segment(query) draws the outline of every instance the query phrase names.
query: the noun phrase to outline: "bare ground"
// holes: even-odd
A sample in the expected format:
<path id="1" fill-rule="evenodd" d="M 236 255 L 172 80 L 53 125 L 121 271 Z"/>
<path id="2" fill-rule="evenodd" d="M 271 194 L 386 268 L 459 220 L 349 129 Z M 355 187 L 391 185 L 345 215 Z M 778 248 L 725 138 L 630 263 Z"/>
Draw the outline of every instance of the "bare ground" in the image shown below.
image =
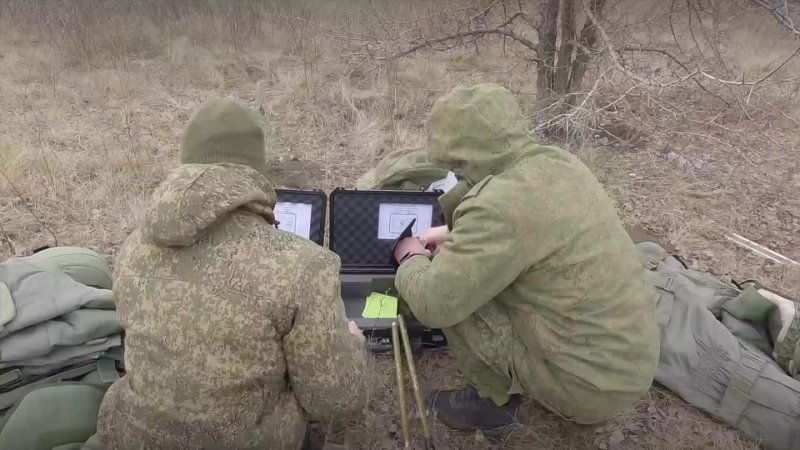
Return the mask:
<path id="1" fill-rule="evenodd" d="M 329 188 L 348 185 L 389 149 L 424 144 L 424 118 L 437 97 L 457 84 L 491 80 L 512 88 L 526 105 L 532 104 L 534 66 L 494 48 L 438 54 L 425 53 L 387 65 L 351 62 L 340 48 L 291 28 L 266 27 L 258 41 L 231 38 L 226 18 L 211 15 L 187 20 L 174 32 L 153 31 L 130 17 L 116 16 L 105 24 L 116 33 L 94 36 L 77 22 L 67 35 L 23 26 L 6 16 L 0 25 L 0 251 L 2 258 L 25 254 L 42 245 L 79 245 L 97 249 L 112 262 L 120 243 L 132 231 L 152 189 L 175 166 L 182 130 L 190 114 L 203 100 L 216 95 L 231 95 L 260 108 L 274 126 L 270 136 L 275 182 L 282 186 Z M 781 96 L 768 99 L 776 106 L 745 115 L 713 116 L 691 101 L 696 92 L 685 92 L 683 97 L 657 99 L 679 105 L 682 115 L 653 104 L 646 98 L 627 98 L 616 112 L 603 117 L 625 128 L 606 127 L 614 137 L 627 133 L 626 146 L 607 139 L 591 145 L 569 146 L 592 168 L 617 202 L 624 222 L 656 232 L 696 267 L 728 279 L 759 278 L 796 297 L 800 297 L 800 270 L 777 266 L 740 249 L 724 237 L 733 231 L 800 261 L 800 201 L 795 193 L 800 189 L 797 106 Z M 435 425 L 438 449 L 634 449 L 747 449 L 759 447 L 687 406 L 669 393 L 655 387 L 636 409 L 607 424 L 589 427 L 566 423 L 532 404 L 527 406 L 520 425 L 497 437 L 457 433 Z M 370 399 L 363 418 L 343 430 L 331 430 L 335 439 L 351 441 L 357 449 L 388 449 L 401 447 L 392 362 L 378 357 L 371 372 Z M 454 359 L 445 351 L 425 352 L 419 366 L 424 390 L 462 384 Z"/>

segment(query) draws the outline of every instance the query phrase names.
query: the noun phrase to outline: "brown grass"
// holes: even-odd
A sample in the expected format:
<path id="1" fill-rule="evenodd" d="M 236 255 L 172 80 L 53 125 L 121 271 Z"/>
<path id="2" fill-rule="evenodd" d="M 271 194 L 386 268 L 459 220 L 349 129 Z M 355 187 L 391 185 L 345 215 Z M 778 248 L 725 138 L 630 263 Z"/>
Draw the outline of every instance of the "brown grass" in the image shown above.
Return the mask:
<path id="1" fill-rule="evenodd" d="M 79 245 L 97 249 L 112 261 L 118 246 L 136 224 L 151 191 L 175 164 L 182 130 L 191 112 L 209 96 L 234 96 L 262 109 L 273 126 L 269 134 L 275 182 L 289 187 L 346 187 L 388 149 L 424 145 L 424 117 L 437 97 L 457 84 L 492 80 L 515 90 L 527 108 L 532 105 L 535 67 L 497 39 L 482 40 L 479 55 L 473 47 L 458 47 L 443 53 L 423 51 L 392 63 L 378 63 L 363 46 L 372 34 L 385 37 L 393 23 L 413 24 L 435 14 L 445 18 L 465 14 L 472 2 L 409 0 L 398 2 L 260 2 L 244 0 L 219 4 L 187 1 L 37 1 L 0 4 L 0 258 L 25 253 L 44 244 Z M 625 223 L 642 225 L 666 237 L 695 266 L 726 277 L 763 279 L 800 297 L 800 271 L 770 265 L 723 239 L 732 230 L 799 260 L 800 201 L 795 194 L 800 185 L 796 104 L 785 85 L 761 91 L 744 107 L 719 115 L 719 107 L 695 88 L 659 92 L 640 88 L 619 99 L 630 86 L 622 79 L 602 83 L 592 104 L 616 106 L 590 119 L 612 135 L 626 134 L 625 142 L 585 132 L 569 145 L 595 172 L 618 203 Z M 580 427 L 567 424 L 531 405 L 521 424 L 496 440 L 435 427 L 438 449 L 726 448 L 741 449 L 757 447 L 656 388 L 633 412 L 600 427 Z M 336 438 L 350 440 L 357 449 L 399 448 L 397 407 L 391 362 L 378 358 L 371 373 L 370 400 L 363 419 L 346 430 L 330 430 Z M 731 25 L 727 63 L 754 76 L 769 69 L 789 45 L 767 16 L 750 16 L 745 27 Z M 424 388 L 459 386 L 460 378 L 451 355 L 430 351 L 420 362 Z M 630 0 L 615 6 L 632 25 L 654 8 L 654 3 Z M 662 43 L 670 41 L 662 20 L 660 27 L 641 27 L 634 33 Z M 703 167 L 686 169 L 684 161 L 700 159 Z M 608 30 L 614 36 L 625 35 L 623 27 Z M 739 92 L 717 90 L 736 99 Z M 374 37 L 375 48 L 389 45 Z M 434 33 L 437 25 L 431 22 L 425 32 Z M 653 61 L 640 67 L 652 68 L 661 63 Z M 671 152 L 685 159 L 664 158 Z"/>

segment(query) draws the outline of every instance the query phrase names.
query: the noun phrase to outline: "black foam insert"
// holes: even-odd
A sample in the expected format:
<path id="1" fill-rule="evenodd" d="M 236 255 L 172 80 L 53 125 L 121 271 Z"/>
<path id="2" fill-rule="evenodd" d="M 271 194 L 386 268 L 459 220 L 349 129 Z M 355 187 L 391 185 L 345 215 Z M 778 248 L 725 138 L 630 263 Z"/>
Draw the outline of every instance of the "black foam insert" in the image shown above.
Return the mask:
<path id="1" fill-rule="evenodd" d="M 378 239 L 380 204 L 419 204 L 432 206 L 432 227 L 440 226 L 445 224 L 439 204 L 438 199 L 442 192 L 350 190 L 339 188 L 330 193 L 330 204 L 329 248 L 340 257 L 342 265 L 342 273 L 372 273 L 377 274 L 394 273 L 395 269 L 391 263 L 391 251 L 393 239 Z"/>
<path id="2" fill-rule="evenodd" d="M 326 217 L 327 203 L 327 195 L 322 190 L 304 190 L 282 189 L 275 189 L 278 203 L 292 203 L 311 204 L 311 215 L 310 240 L 324 247 Z"/>

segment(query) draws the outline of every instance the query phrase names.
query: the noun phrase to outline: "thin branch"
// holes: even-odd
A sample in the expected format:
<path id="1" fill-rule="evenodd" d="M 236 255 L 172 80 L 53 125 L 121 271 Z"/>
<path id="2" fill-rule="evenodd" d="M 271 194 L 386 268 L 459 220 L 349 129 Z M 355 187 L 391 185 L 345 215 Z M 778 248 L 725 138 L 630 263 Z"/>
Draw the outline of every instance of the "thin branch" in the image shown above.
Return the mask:
<path id="1" fill-rule="evenodd" d="M 743 80 L 737 81 L 722 79 L 698 68 L 692 72 L 695 75 L 701 75 L 706 78 L 722 84 L 740 86 L 756 86 L 761 84 L 776 73 L 795 57 L 800 53 L 800 47 L 775 68 L 767 74 L 758 80 L 748 81 Z M 649 47 L 639 46 L 637 47 L 629 46 L 621 49 L 621 51 L 640 52 L 652 52 L 661 54 L 667 57 L 673 61 L 686 71 L 689 71 L 688 65 L 667 50 Z M 630 72 L 623 68 L 621 70 L 628 75 Z M 618 61 L 613 55 L 612 56 L 612 61 Z M 795 78 L 791 78 L 785 81 L 790 81 Z M 613 51 L 613 46 L 609 49 Z"/>
<path id="2" fill-rule="evenodd" d="M 686 3 L 689 10 L 688 19 L 688 27 L 689 33 L 695 45 L 695 47 L 703 58 L 705 58 L 705 55 L 694 33 L 694 28 L 692 20 L 693 14 L 697 14 L 693 6 L 691 0 L 686 0 Z M 697 17 L 700 22 L 702 28 L 702 19 L 697 15 Z"/>
<path id="3" fill-rule="evenodd" d="M 442 43 L 452 40 L 475 36 L 493 35 L 504 36 L 509 38 L 523 45 L 534 52 L 537 52 L 537 45 L 524 37 L 518 35 L 512 31 L 504 28 L 512 23 L 514 19 L 525 16 L 522 12 L 518 12 L 501 24 L 494 28 L 477 29 L 455 33 L 440 38 L 430 39 L 415 45 L 406 50 L 397 53 L 386 59 L 396 59 L 410 54 L 427 47 L 431 47 L 435 44 Z M 538 62 L 538 58 L 533 60 Z"/>
<path id="4" fill-rule="evenodd" d="M 779 65 L 774 69 L 766 75 L 760 79 L 755 81 L 745 81 L 743 80 L 739 82 L 720 79 L 704 72 L 700 72 L 705 77 L 724 84 L 737 85 L 756 85 L 760 84 L 765 81 L 773 75 L 779 70 L 787 64 L 793 58 L 800 53 L 800 46 L 798 49 Z"/>
<path id="5" fill-rule="evenodd" d="M 756 123 L 756 122 L 753 118 L 748 111 L 746 107 L 742 107 L 742 111 L 750 122 L 765 138 L 771 142 L 776 146 L 786 151 L 790 152 L 793 151 L 775 140 L 770 134 L 765 131 L 763 127 Z"/>
<path id="6" fill-rule="evenodd" d="M 677 38 L 674 27 L 674 12 L 675 4 L 676 0 L 672 0 L 671 6 L 670 8 L 669 23 L 671 32 L 675 43 L 679 50 L 683 51 L 682 50 L 681 46 Z"/>
<path id="7" fill-rule="evenodd" d="M 652 52 L 659 53 L 667 57 L 676 63 L 684 70 L 690 72 L 686 64 L 682 62 L 675 56 L 669 52 L 662 49 L 639 46 L 640 47 L 626 47 L 621 50 L 624 51 L 629 51 Z M 720 95 L 709 90 L 695 77 L 699 72 L 699 68 L 696 72 L 691 72 L 691 76 L 684 78 L 688 79 L 692 79 L 693 81 L 701 90 L 723 102 L 728 107 L 732 106 L 730 102 Z M 678 81 L 682 82 L 686 80 L 685 79 Z"/>
<path id="8" fill-rule="evenodd" d="M 586 5 L 586 0 L 581 0 L 581 4 L 589 20 L 593 23 L 595 28 L 599 33 L 608 50 L 609 57 L 612 63 L 618 70 L 634 80 L 646 85 L 653 86 L 661 86 L 661 84 L 640 76 L 626 69 L 621 63 L 618 57 L 617 52 L 610 38 L 604 28 L 600 24 L 592 10 Z"/>
<path id="9" fill-rule="evenodd" d="M 770 11 L 779 23 L 783 25 L 787 30 L 799 36 L 800 36 L 800 30 L 796 27 L 789 10 L 788 2 L 784 1 L 783 5 L 784 7 L 784 11 L 780 12 L 780 7 L 771 5 L 767 0 L 751 0 L 752 3 Z"/>
<path id="10" fill-rule="evenodd" d="M 496 0 L 492 3 L 486 8 L 480 12 L 479 12 L 471 17 L 470 17 L 469 21 L 471 22 L 473 21 L 479 17 L 483 16 L 485 17 L 489 12 L 492 9 L 498 4 L 502 1 L 500 0 Z"/>

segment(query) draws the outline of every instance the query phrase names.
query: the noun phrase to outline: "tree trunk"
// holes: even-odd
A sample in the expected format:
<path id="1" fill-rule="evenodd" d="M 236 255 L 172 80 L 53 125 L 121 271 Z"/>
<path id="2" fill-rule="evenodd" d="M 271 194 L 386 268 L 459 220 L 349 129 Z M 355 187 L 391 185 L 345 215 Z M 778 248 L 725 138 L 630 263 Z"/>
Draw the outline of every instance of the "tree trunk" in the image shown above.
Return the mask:
<path id="1" fill-rule="evenodd" d="M 573 93 L 580 90 L 583 78 L 587 69 L 591 56 L 587 51 L 592 49 L 596 41 L 596 28 L 590 19 L 587 18 L 580 35 L 579 43 L 569 79 L 567 90 L 570 94 L 568 101 L 570 105 L 575 105 L 576 97 Z M 599 20 L 605 0 L 591 0 L 590 8 L 595 16 Z"/>
<path id="2" fill-rule="evenodd" d="M 574 41 L 576 37 L 575 32 L 575 7 L 574 0 L 564 0 L 561 13 L 560 28 L 560 45 L 558 54 L 555 65 L 554 88 L 555 93 L 562 95 L 567 92 L 569 85 L 569 78 L 572 62 L 574 48 L 575 46 Z"/>
<path id="3" fill-rule="evenodd" d="M 555 97 L 553 89 L 554 83 L 556 47 L 558 24 L 559 0 L 540 0 L 539 6 L 540 14 L 540 20 L 538 34 L 538 56 L 540 60 L 537 73 L 537 101 L 539 104 L 539 111 L 552 105 Z"/>

